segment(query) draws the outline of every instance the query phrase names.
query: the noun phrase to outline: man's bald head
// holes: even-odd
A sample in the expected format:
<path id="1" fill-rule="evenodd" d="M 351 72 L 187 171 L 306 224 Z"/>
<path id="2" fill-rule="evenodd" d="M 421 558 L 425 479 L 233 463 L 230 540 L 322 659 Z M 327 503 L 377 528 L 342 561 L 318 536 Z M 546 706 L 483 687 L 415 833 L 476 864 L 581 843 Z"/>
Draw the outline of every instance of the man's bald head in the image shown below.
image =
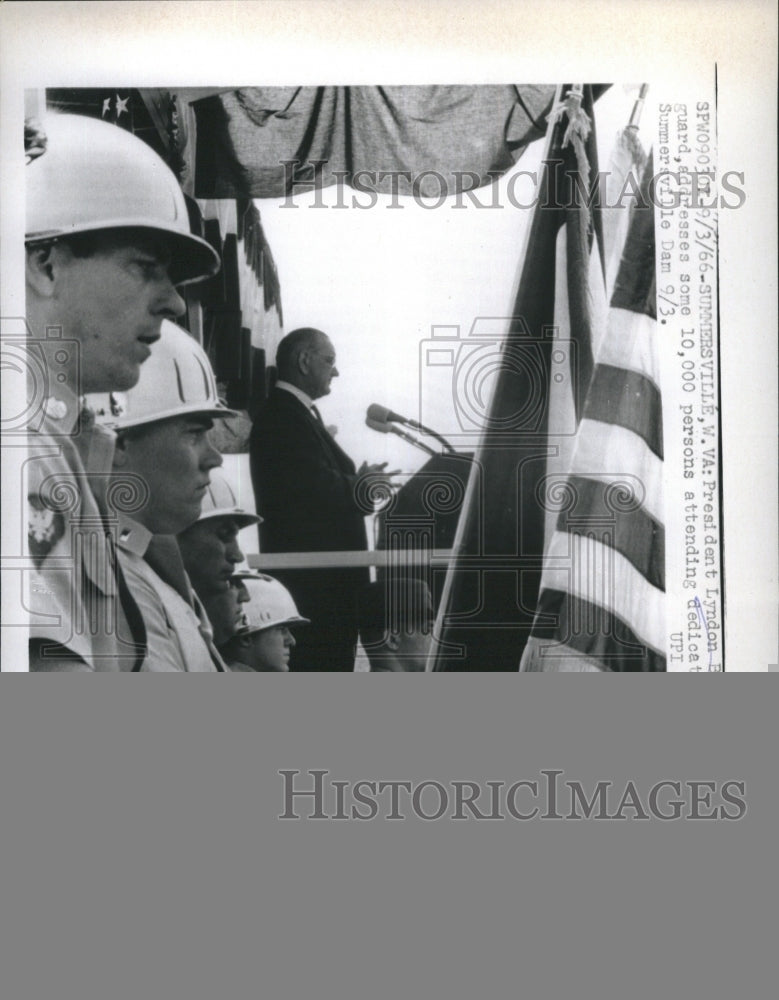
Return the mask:
<path id="1" fill-rule="evenodd" d="M 315 328 L 299 328 L 286 335 L 279 343 L 276 355 L 276 363 L 278 378 L 299 388 L 314 400 L 330 393 L 330 380 L 339 374 L 335 364 L 335 349 L 329 337 L 322 331 Z"/>

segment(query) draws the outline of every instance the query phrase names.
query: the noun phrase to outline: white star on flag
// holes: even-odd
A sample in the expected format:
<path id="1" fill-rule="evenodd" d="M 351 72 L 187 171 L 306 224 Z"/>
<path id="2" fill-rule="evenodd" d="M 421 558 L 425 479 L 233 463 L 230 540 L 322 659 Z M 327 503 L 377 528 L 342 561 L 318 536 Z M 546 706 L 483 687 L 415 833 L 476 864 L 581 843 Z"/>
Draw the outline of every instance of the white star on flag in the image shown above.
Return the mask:
<path id="1" fill-rule="evenodd" d="M 127 99 L 121 99 L 117 93 L 116 98 L 116 103 L 117 121 L 121 114 L 127 111 L 127 105 L 129 100 L 129 96 Z"/>
<path id="2" fill-rule="evenodd" d="M 105 117 L 110 109 L 110 96 L 103 101 L 101 117 Z"/>

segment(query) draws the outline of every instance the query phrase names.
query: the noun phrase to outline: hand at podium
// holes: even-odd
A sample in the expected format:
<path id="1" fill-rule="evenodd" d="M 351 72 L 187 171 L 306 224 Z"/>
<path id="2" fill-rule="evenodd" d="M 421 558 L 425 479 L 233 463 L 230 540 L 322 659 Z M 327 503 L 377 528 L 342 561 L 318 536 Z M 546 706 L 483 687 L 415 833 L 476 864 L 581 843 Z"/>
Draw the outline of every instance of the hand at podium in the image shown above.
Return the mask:
<path id="1" fill-rule="evenodd" d="M 388 462 L 370 464 L 364 461 L 357 471 L 358 478 L 363 476 L 370 475 L 373 481 L 384 485 L 393 491 L 399 488 L 399 484 L 393 482 L 392 477 L 401 473 L 400 469 L 384 471 Z"/>

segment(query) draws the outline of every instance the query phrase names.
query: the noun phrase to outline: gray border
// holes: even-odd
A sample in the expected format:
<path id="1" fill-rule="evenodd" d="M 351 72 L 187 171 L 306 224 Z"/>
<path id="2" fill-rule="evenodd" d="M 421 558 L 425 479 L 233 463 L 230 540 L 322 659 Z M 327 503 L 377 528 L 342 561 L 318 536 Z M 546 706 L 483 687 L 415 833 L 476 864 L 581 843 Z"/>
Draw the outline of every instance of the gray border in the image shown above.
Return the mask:
<path id="1" fill-rule="evenodd" d="M 595 997 L 600 1000 L 767 998 L 773 996 L 779 871 L 774 845 L 779 809 L 772 679 L 632 677 L 622 681 L 539 677 L 419 675 L 415 681 L 311 675 L 300 681 L 263 676 L 181 684 L 161 679 L 142 686 L 117 678 L 80 684 L 72 678 L 5 680 L 0 713 L 3 795 L 2 993 L 14 1000 L 59 1000 L 325 998 L 341 1000 Z M 325 768 L 340 779 L 518 780 L 555 767 L 581 782 L 740 779 L 746 782 L 747 814 L 738 822 L 424 822 L 281 822 L 276 817 L 283 807 L 281 768 Z"/>

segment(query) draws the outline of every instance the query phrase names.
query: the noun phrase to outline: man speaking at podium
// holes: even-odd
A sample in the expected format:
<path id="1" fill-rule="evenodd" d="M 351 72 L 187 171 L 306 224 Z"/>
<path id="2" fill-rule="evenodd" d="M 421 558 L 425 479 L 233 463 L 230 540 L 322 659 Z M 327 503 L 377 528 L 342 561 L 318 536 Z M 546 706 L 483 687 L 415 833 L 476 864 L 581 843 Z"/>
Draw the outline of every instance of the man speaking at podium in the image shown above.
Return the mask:
<path id="1" fill-rule="evenodd" d="M 363 551 L 368 548 L 364 517 L 372 511 L 359 503 L 355 484 L 362 475 L 381 476 L 386 465 L 362 465 L 359 470 L 326 430 L 314 402 L 329 393 L 332 379 L 338 375 L 334 345 L 326 334 L 310 327 L 289 332 L 279 343 L 276 358 L 278 381 L 254 421 L 250 442 L 251 473 L 258 511 L 265 520 L 260 528 L 261 552 L 290 552 Z M 368 568 L 338 568 L 273 571 L 290 591 L 301 613 L 312 620 L 309 628 L 301 632 L 291 670 L 322 671 L 353 671 L 358 631 L 357 595 L 369 581 Z"/>

